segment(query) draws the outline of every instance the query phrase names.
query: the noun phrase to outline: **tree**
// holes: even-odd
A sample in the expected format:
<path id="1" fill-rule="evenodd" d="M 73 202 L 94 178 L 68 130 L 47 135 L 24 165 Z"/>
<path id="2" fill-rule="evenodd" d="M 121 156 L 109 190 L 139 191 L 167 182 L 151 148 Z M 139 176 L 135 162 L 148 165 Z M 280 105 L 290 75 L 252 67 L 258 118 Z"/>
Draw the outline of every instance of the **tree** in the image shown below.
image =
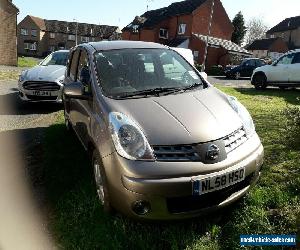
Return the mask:
<path id="1" fill-rule="evenodd" d="M 233 42 L 240 45 L 243 41 L 244 37 L 246 33 L 245 21 L 241 11 L 240 11 L 234 18 L 232 21 L 233 27 L 234 25 L 234 31 L 232 35 L 232 42 Z"/>
<path id="2" fill-rule="evenodd" d="M 246 45 L 250 45 L 254 40 L 265 38 L 268 27 L 261 18 L 251 18 L 247 23 L 247 30 L 245 38 L 245 43 Z"/>

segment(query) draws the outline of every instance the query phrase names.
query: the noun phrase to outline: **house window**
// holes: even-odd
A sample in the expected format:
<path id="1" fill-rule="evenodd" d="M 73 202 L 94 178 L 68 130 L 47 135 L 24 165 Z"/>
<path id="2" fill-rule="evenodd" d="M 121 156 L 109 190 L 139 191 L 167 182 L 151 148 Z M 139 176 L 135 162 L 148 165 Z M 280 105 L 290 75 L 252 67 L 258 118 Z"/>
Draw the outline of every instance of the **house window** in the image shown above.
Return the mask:
<path id="1" fill-rule="evenodd" d="M 271 38 L 275 38 L 275 35 L 273 34 L 269 37 Z"/>
<path id="2" fill-rule="evenodd" d="M 75 41 L 75 35 L 68 35 L 68 40 L 71 41 Z"/>
<path id="3" fill-rule="evenodd" d="M 28 29 L 23 29 L 22 27 L 21 31 L 21 35 L 27 36 L 28 34 Z"/>
<path id="4" fill-rule="evenodd" d="M 84 43 L 89 42 L 89 37 L 86 37 L 82 36 L 81 39 L 82 42 Z"/>
<path id="5" fill-rule="evenodd" d="M 194 51 L 193 54 L 195 62 L 196 61 L 198 61 L 199 57 L 199 51 Z"/>
<path id="6" fill-rule="evenodd" d="M 163 28 L 161 28 L 159 34 L 159 38 L 166 39 L 168 38 L 168 30 Z"/>
<path id="7" fill-rule="evenodd" d="M 55 33 L 50 33 L 50 39 L 54 39 L 55 37 Z"/>
<path id="8" fill-rule="evenodd" d="M 49 51 L 53 52 L 56 51 L 56 46 L 50 46 L 49 49 Z"/>
<path id="9" fill-rule="evenodd" d="M 139 31 L 139 25 L 133 25 L 132 28 L 133 33 L 138 33 Z"/>
<path id="10" fill-rule="evenodd" d="M 36 51 L 37 49 L 37 44 L 35 43 L 30 43 L 26 42 L 25 44 L 24 42 L 24 49 L 27 50 Z"/>
<path id="11" fill-rule="evenodd" d="M 182 35 L 185 34 L 186 30 L 186 24 L 180 24 L 178 28 L 178 35 Z"/>
<path id="12" fill-rule="evenodd" d="M 37 37 L 37 30 L 36 29 L 32 29 L 31 32 L 31 36 L 36 37 Z"/>

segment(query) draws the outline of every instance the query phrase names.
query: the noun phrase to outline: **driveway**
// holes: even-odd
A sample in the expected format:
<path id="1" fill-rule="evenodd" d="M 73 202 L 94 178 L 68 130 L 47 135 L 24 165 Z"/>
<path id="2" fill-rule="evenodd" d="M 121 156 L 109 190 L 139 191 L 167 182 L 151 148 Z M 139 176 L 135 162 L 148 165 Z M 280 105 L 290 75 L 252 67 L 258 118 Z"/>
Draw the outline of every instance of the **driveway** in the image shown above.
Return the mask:
<path id="1" fill-rule="evenodd" d="M 252 86 L 250 80 L 250 78 L 242 78 L 238 80 L 232 79 L 228 79 L 224 76 L 208 76 L 208 81 L 212 84 L 216 84 L 233 87 L 250 87 Z"/>
<path id="2" fill-rule="evenodd" d="M 52 124 L 62 106 L 42 104 L 23 104 L 18 100 L 17 80 L 11 81 L 0 81 L 0 176 L 0 239 L 2 246 L 9 246 L 16 249 L 22 244 L 21 248 L 28 249 L 52 249 L 47 228 L 47 220 L 43 220 L 46 215 L 46 208 L 45 204 L 46 200 L 43 189 L 43 180 L 42 176 L 43 170 L 41 162 L 43 151 L 41 144 L 41 140 L 45 128 Z M 40 247 L 35 248 L 31 245 L 34 239 L 35 245 Z"/>

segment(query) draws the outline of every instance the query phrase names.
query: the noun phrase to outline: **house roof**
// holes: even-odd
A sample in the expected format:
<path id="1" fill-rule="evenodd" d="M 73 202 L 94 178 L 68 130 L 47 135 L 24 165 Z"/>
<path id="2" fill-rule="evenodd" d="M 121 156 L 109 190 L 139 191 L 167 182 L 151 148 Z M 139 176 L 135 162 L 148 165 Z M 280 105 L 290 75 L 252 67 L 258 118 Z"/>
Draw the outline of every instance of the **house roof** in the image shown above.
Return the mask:
<path id="1" fill-rule="evenodd" d="M 167 7 L 162 8 L 145 12 L 141 17 L 136 17 L 134 21 L 132 22 L 121 31 L 129 30 L 132 30 L 135 25 L 135 28 L 150 28 L 156 25 L 162 21 L 170 17 L 187 14 L 190 14 L 205 2 L 208 0 L 184 0 L 186 1 L 176 2 L 171 4 Z"/>
<path id="2" fill-rule="evenodd" d="M 275 41 L 279 39 L 280 38 L 270 38 L 268 39 L 262 39 L 253 41 L 253 43 L 252 43 L 248 46 L 247 47 L 248 50 L 269 50 L 269 49 Z"/>
<path id="3" fill-rule="evenodd" d="M 12 1 L 13 0 L 7 0 L 8 3 L 14 8 L 17 13 L 19 13 L 19 10 L 16 6 Z"/>
<path id="4" fill-rule="evenodd" d="M 188 39 L 189 38 L 180 37 L 176 37 L 178 38 L 175 38 L 170 41 L 169 41 L 167 45 L 170 47 L 177 47 Z"/>
<path id="5" fill-rule="evenodd" d="M 202 34 L 194 34 L 196 33 L 192 34 L 197 38 L 204 42 L 207 42 L 208 40 L 208 45 L 211 47 L 215 47 L 220 48 L 220 47 L 225 49 L 230 53 L 235 54 L 246 55 L 250 55 L 252 54 L 245 49 L 236 44 L 231 41 L 223 39 L 210 36 L 200 35 Z"/>
<path id="6" fill-rule="evenodd" d="M 108 38 L 116 32 L 118 32 L 119 27 L 115 26 L 101 25 L 82 23 L 71 22 L 55 20 L 48 20 L 37 17 L 31 16 L 30 17 L 41 30 L 56 33 L 76 34 L 76 27 L 77 29 L 77 34 L 83 36 L 98 36 L 104 38 L 102 39 L 106 39 Z"/>
<path id="7" fill-rule="evenodd" d="M 269 30 L 268 29 L 267 34 L 273 33 L 276 32 L 280 32 L 284 31 L 298 29 L 296 28 L 300 27 L 300 16 L 297 16 L 293 17 L 287 18 Z"/>

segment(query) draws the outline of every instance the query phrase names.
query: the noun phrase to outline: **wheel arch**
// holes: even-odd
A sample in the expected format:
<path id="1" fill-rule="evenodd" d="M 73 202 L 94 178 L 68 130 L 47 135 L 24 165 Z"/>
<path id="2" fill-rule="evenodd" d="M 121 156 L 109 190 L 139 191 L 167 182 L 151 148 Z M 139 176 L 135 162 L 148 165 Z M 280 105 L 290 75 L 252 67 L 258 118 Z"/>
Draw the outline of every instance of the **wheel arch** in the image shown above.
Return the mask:
<path id="1" fill-rule="evenodd" d="M 268 79 L 266 73 L 263 71 L 258 71 L 254 73 L 252 79 L 252 84 L 254 84 L 254 80 L 256 76 L 261 75 L 265 77 L 266 82 L 268 82 Z"/>

